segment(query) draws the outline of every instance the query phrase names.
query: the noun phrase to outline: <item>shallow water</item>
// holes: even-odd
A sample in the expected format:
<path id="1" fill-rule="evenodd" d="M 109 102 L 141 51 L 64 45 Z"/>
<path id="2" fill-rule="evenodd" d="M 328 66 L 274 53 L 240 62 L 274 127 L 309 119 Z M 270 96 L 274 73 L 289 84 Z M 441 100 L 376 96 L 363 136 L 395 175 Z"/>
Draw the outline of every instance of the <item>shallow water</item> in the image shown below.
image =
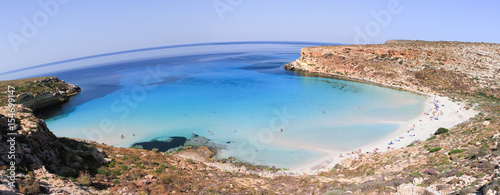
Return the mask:
<path id="1" fill-rule="evenodd" d="M 192 133 L 207 137 L 217 143 L 227 144 L 227 149 L 221 152 L 220 157 L 235 156 L 240 159 L 259 164 L 273 165 L 289 168 L 317 158 L 321 155 L 310 148 L 318 148 L 332 150 L 344 150 L 353 149 L 386 136 L 398 127 L 398 121 L 404 121 L 416 117 L 423 107 L 424 97 L 395 90 L 364 84 L 326 78 L 300 76 L 284 70 L 281 66 L 300 57 L 300 48 L 314 44 L 259 43 L 253 44 L 209 45 L 203 47 L 197 46 L 196 52 L 184 54 L 180 56 L 166 56 L 172 48 L 163 50 L 166 57 L 162 56 L 134 61 L 108 63 L 104 66 L 100 66 L 50 74 L 82 87 L 82 92 L 56 112 L 44 113 L 48 127 L 58 136 L 74 137 L 93 140 L 117 146 L 128 147 L 133 143 L 147 141 L 156 138 L 160 140 L 175 136 L 190 137 Z M 124 139 L 120 138 L 123 133 Z"/>

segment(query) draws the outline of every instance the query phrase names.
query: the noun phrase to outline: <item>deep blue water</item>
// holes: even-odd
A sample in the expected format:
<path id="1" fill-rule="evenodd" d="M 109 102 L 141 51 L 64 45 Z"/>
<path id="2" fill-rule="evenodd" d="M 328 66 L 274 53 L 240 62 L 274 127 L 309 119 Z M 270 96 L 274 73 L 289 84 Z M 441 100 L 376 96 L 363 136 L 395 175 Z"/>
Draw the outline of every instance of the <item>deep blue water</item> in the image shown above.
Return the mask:
<path id="1" fill-rule="evenodd" d="M 205 136 L 215 142 L 227 145 L 227 150 L 222 150 L 221 157 L 235 156 L 243 160 L 261 164 L 290 167 L 312 160 L 320 155 L 309 148 L 316 148 L 342 150 L 355 148 L 386 136 L 399 126 L 395 123 L 380 123 L 379 121 L 403 121 L 416 117 L 423 107 L 424 97 L 395 90 L 364 84 L 326 78 L 301 76 L 296 73 L 284 70 L 282 66 L 299 58 L 301 47 L 315 45 L 303 43 L 262 43 L 242 44 L 197 46 L 190 54 L 189 46 L 182 55 L 172 56 L 167 54 L 176 53 L 176 48 L 168 48 L 161 51 L 165 53 L 144 59 L 109 62 L 104 65 L 50 74 L 82 87 L 82 92 L 55 112 L 46 113 L 48 127 L 58 136 L 74 137 L 93 140 L 117 146 L 128 147 L 133 143 L 147 141 L 157 138 L 161 140 L 174 136 L 190 137 L 192 133 Z M 120 138 L 123 133 L 124 139 Z"/>

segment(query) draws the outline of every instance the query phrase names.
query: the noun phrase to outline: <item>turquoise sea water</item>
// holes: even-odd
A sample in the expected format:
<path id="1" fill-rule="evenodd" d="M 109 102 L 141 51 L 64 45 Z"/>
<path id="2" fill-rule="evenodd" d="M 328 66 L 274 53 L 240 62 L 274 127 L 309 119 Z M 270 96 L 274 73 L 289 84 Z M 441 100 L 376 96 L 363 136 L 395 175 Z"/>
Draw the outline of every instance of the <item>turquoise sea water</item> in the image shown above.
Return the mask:
<path id="1" fill-rule="evenodd" d="M 313 148 L 336 150 L 354 149 L 388 135 L 398 127 L 397 121 L 404 121 L 416 117 L 423 107 L 424 97 L 395 90 L 364 84 L 326 78 L 301 76 L 297 73 L 285 71 L 281 66 L 300 57 L 300 47 L 315 45 L 304 43 L 262 43 L 242 44 L 196 46 L 191 54 L 188 46 L 182 55 L 172 56 L 167 54 L 175 53 L 176 48 L 165 49 L 159 55 L 142 59 L 112 62 L 99 66 L 50 74 L 57 76 L 66 81 L 82 87 L 82 92 L 54 113 L 50 113 L 46 121 L 49 128 L 58 136 L 72 137 L 95 140 L 116 146 L 127 147 L 136 142 L 147 141 L 156 138 L 160 140 L 175 136 L 190 137 L 193 133 L 204 136 L 217 143 L 225 144 L 228 149 L 221 151 L 221 157 L 235 156 L 240 159 L 259 164 L 274 165 L 287 168 L 304 163 L 320 156 Z M 120 138 L 123 133 L 124 139 Z"/>

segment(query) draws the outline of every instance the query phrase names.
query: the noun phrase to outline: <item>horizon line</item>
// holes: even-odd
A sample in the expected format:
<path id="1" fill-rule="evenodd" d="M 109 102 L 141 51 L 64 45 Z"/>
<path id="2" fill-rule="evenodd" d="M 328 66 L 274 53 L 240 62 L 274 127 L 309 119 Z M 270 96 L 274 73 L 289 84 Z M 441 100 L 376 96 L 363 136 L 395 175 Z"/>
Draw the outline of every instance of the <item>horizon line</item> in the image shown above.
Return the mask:
<path id="1" fill-rule="evenodd" d="M 156 50 L 163 49 L 175 48 L 186 47 L 198 46 L 213 45 L 221 45 L 244 44 L 261 44 L 268 43 L 291 44 L 306 44 L 329 45 L 347 45 L 347 44 L 324 42 L 295 41 L 236 41 L 234 42 L 213 42 L 195 43 L 183 44 L 160 46 L 154 47 L 142 48 L 127 50 L 117 51 L 86 56 L 73 58 L 46 63 L 27 67 L 0 73 L 0 75 L 5 75 L 23 71 L 32 69 L 41 68 L 68 62 L 72 62 L 80 60 L 89 59 L 120 54 L 131 53 L 135 52 Z"/>

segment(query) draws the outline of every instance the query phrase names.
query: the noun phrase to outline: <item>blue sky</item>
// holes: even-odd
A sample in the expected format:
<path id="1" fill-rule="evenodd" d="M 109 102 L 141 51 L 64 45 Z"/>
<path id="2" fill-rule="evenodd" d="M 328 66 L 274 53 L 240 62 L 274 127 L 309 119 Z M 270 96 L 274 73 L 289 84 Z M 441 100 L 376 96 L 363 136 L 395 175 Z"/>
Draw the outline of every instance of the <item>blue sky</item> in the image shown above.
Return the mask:
<path id="1" fill-rule="evenodd" d="M 500 43 L 500 11 L 500 1 L 481 1 L 381 0 L 377 1 L 363 0 L 344 1 L 326 0 L 309 1 L 301 0 L 207 0 L 203 1 L 183 0 L 155 0 L 147 1 L 113 0 L 102 1 L 92 0 L 87 1 L 65 0 L 35 0 L 31 1 L 0 1 L 0 61 L 2 69 L 0 73 L 8 71 L 56 61 L 118 51 L 178 44 L 242 41 L 307 41 L 351 44 L 358 43 L 381 43 L 389 39 L 408 39 L 487 42 Z"/>

